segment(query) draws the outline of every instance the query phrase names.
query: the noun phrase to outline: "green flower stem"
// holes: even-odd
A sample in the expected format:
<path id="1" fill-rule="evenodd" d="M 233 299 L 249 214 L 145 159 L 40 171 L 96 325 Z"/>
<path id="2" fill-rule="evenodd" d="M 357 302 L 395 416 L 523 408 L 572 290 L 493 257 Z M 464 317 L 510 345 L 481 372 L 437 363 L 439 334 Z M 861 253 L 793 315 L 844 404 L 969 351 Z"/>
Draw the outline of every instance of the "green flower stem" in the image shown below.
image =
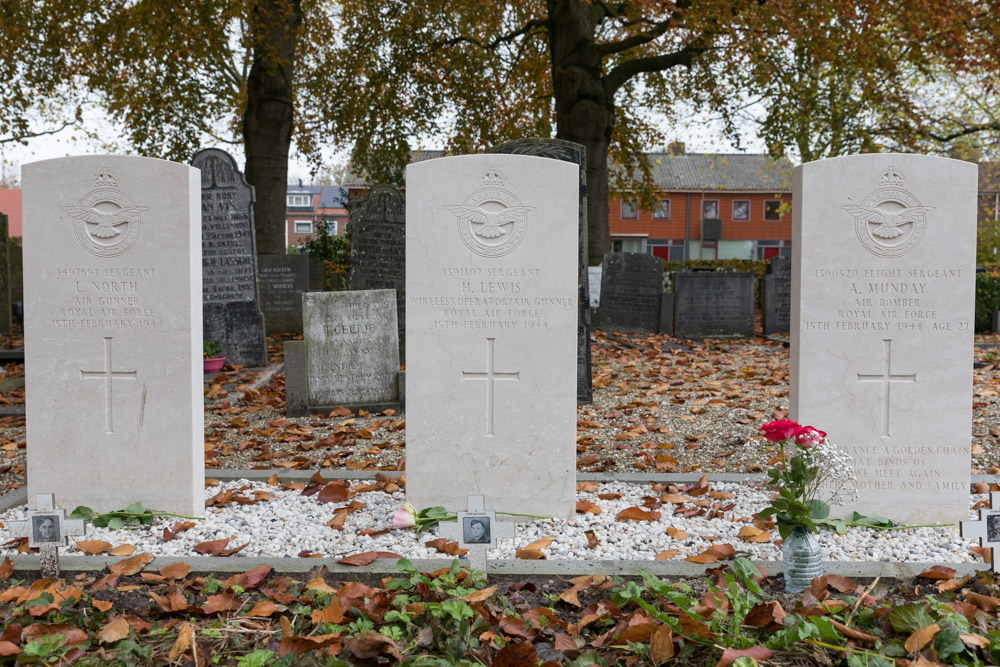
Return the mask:
<path id="1" fill-rule="evenodd" d="M 920 524 L 891 526 L 885 526 L 861 522 L 845 521 L 845 525 L 857 527 L 866 527 L 884 530 L 900 530 L 912 528 L 927 527 L 947 527 L 953 525 L 948 523 L 936 524 Z"/>
<path id="2" fill-rule="evenodd" d="M 499 510 L 495 513 L 510 516 L 516 516 L 533 518 L 542 519 L 552 519 L 552 517 L 548 516 L 528 514 L 517 513 L 500 511 Z"/>

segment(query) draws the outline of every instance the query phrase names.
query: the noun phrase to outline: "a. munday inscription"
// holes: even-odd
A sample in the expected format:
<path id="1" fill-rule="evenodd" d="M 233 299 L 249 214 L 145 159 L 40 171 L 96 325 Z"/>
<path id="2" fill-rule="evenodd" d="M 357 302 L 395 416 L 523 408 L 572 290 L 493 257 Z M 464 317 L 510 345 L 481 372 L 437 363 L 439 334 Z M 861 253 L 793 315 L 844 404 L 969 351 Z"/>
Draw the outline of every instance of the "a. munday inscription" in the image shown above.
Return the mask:
<path id="1" fill-rule="evenodd" d="M 828 317 L 821 319 L 805 319 L 803 323 L 807 331 L 864 331 L 879 332 L 912 331 L 929 332 L 968 331 L 971 327 L 971 313 L 966 317 L 949 316 L 949 309 L 945 307 L 954 294 L 954 289 L 965 287 L 971 269 L 953 268 L 920 269 L 916 268 L 808 268 L 813 278 L 820 281 L 824 292 L 829 295 L 840 295 L 840 302 L 826 313 Z"/>
<path id="2" fill-rule="evenodd" d="M 163 321 L 157 306 L 147 292 L 157 279 L 157 269 L 148 267 L 74 267 L 52 269 L 56 289 L 53 295 L 60 295 L 47 305 L 52 311 L 45 314 L 52 328 L 75 329 L 154 329 L 163 327 Z"/>

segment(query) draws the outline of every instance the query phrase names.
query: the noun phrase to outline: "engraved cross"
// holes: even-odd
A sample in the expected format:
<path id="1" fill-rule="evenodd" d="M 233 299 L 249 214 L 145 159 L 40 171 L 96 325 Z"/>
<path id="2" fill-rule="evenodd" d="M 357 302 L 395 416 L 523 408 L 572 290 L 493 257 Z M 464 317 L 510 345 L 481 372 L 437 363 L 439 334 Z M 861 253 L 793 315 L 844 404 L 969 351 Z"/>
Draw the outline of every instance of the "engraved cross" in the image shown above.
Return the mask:
<path id="1" fill-rule="evenodd" d="M 494 429 L 494 380 L 508 380 L 519 381 L 519 372 L 499 372 L 495 370 L 494 358 L 495 358 L 494 350 L 495 338 L 487 338 L 487 368 L 485 372 L 478 372 L 462 371 L 462 381 L 471 380 L 485 380 L 487 384 L 487 436 L 495 436 Z"/>
<path id="2" fill-rule="evenodd" d="M 82 379 L 105 379 L 106 409 L 106 434 L 113 434 L 113 379 L 137 379 L 137 371 L 114 371 L 112 367 L 112 337 L 104 337 L 104 347 L 105 369 L 101 371 L 80 371 Z"/>
<path id="3" fill-rule="evenodd" d="M 882 417 L 883 425 L 881 437 L 890 437 L 890 392 L 892 383 L 916 383 L 916 374 L 893 375 L 891 371 L 891 347 L 892 339 L 883 339 L 884 351 L 883 370 L 881 374 L 857 374 L 858 383 L 867 382 L 878 382 L 883 384 L 882 399 Z"/>

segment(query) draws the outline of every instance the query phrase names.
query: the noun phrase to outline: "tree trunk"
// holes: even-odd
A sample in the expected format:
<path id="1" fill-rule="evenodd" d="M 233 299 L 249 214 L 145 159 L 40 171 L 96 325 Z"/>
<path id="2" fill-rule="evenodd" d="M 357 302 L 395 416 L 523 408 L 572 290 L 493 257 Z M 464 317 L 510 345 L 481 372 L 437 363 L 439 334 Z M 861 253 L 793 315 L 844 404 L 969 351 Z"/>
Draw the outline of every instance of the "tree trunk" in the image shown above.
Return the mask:
<path id="1" fill-rule="evenodd" d="M 256 188 L 254 209 L 257 252 L 261 254 L 285 254 L 285 225 L 288 160 L 293 124 L 293 73 L 297 35 L 302 19 L 301 0 L 257 0 L 251 10 L 250 25 L 253 42 L 253 60 L 247 82 L 247 101 L 243 121 L 247 181 Z"/>
<path id="2" fill-rule="evenodd" d="M 608 94 L 602 79 L 603 67 L 602 56 L 593 48 L 595 31 L 603 11 L 598 4 L 579 0 L 547 0 L 549 19 L 549 39 L 557 122 L 557 138 L 576 142 L 586 147 L 588 200 L 588 264 L 599 265 L 610 248 L 608 191 L 608 152 L 615 121 L 614 94 Z"/>

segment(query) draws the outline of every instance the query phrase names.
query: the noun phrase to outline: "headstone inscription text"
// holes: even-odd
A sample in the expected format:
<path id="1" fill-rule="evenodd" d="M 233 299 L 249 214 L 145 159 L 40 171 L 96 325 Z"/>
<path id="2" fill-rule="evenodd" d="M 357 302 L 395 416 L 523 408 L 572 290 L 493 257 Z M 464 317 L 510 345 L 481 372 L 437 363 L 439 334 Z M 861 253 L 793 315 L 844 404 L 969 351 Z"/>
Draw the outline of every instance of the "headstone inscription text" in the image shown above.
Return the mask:
<path id="1" fill-rule="evenodd" d="M 198 514 L 203 508 L 204 450 L 201 345 L 201 253 L 199 172 L 193 168 L 156 159 L 118 156 L 82 156 L 36 162 L 23 167 L 25 227 L 24 232 L 25 300 L 26 382 L 32 389 L 27 401 L 27 438 L 31 444 L 26 467 L 30 499 L 36 490 L 57 489 L 67 506 L 87 505 L 97 511 L 115 510 L 139 501 L 145 506 L 186 515 Z"/>
<path id="2" fill-rule="evenodd" d="M 234 159 L 224 151 L 212 148 L 203 150 L 195 155 L 191 165 L 201 171 L 202 197 L 203 307 L 203 339 L 219 341 L 228 363 L 256 367 L 266 365 L 266 346 L 263 317 L 259 308 L 258 297 L 255 236 L 253 220 L 254 188 L 246 182 Z"/>
<path id="3" fill-rule="evenodd" d="M 574 427 L 577 383 L 578 265 L 577 255 L 579 176 L 576 164 L 530 156 L 494 154 L 442 158 L 409 165 L 407 172 L 407 497 L 418 506 L 463 507 L 468 489 L 475 486 L 506 511 L 570 517 L 575 503 Z"/>
<path id="4" fill-rule="evenodd" d="M 309 258 L 305 255 L 259 255 L 258 259 L 261 306 L 264 313 L 266 333 L 301 333 L 303 329 L 302 308 L 302 293 L 309 291 Z"/>
<path id="5" fill-rule="evenodd" d="M 803 165 L 795 170 L 793 218 L 791 378 L 790 416 L 827 431 L 831 440 L 853 456 L 860 495 L 858 503 L 837 510 L 843 513 L 877 507 L 880 513 L 906 523 L 956 522 L 967 517 L 970 457 L 972 360 L 969 354 L 973 331 L 977 166 L 962 161 L 913 155 L 881 154 L 829 159 Z"/>

